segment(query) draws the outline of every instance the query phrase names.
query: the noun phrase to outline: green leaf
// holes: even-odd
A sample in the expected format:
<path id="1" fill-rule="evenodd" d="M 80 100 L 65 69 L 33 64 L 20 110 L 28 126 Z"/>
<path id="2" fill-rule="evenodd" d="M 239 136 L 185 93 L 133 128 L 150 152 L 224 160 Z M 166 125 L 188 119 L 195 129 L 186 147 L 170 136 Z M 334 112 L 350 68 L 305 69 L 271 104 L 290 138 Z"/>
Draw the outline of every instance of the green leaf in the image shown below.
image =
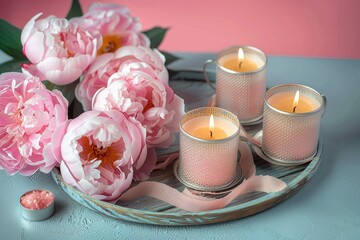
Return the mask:
<path id="1" fill-rule="evenodd" d="M 23 63 L 27 63 L 29 62 L 23 59 L 15 59 L 8 61 L 1 64 L 0 65 L 0 73 L 9 72 L 22 72 L 21 69 L 22 62 Z"/>
<path id="2" fill-rule="evenodd" d="M 11 56 L 16 59 L 26 59 L 22 52 L 22 45 L 20 39 L 21 34 L 21 30 L 15 26 L 2 19 L 0 19 L 0 49 L 8 55 Z"/>
<path id="3" fill-rule="evenodd" d="M 73 119 L 77 117 L 82 113 L 84 112 L 81 104 L 75 97 L 73 101 L 69 106 L 68 113 L 69 119 Z"/>
<path id="4" fill-rule="evenodd" d="M 61 91 L 63 95 L 68 101 L 69 105 L 68 109 L 68 113 L 69 119 L 72 119 L 80 115 L 83 111 L 81 103 L 75 98 L 75 88 L 79 82 L 79 80 L 74 81 L 74 82 L 67 85 L 56 85 L 46 80 L 47 81 L 43 81 L 48 90 L 53 90 L 55 89 Z"/>
<path id="5" fill-rule="evenodd" d="M 166 58 L 165 65 L 166 66 L 175 61 L 179 59 L 180 59 L 180 58 L 174 55 L 164 51 L 160 51 L 165 57 Z"/>
<path id="6" fill-rule="evenodd" d="M 75 88 L 79 82 L 79 80 L 77 80 L 69 84 L 65 85 L 56 85 L 46 80 L 43 82 L 47 88 L 47 89 L 52 90 L 56 89 L 62 92 L 62 93 L 67 100 L 68 100 L 69 104 L 70 105 L 73 101 L 75 97 Z"/>
<path id="7" fill-rule="evenodd" d="M 147 31 L 142 32 L 150 39 L 151 44 L 150 45 L 151 48 L 158 48 L 164 38 L 166 33 L 168 29 L 167 28 L 155 27 Z"/>
<path id="8" fill-rule="evenodd" d="M 66 20 L 67 18 L 68 20 L 75 17 L 79 17 L 83 15 L 83 13 L 81 7 L 81 6 L 78 0 L 73 0 L 72 3 L 71 7 L 69 11 L 66 16 Z"/>

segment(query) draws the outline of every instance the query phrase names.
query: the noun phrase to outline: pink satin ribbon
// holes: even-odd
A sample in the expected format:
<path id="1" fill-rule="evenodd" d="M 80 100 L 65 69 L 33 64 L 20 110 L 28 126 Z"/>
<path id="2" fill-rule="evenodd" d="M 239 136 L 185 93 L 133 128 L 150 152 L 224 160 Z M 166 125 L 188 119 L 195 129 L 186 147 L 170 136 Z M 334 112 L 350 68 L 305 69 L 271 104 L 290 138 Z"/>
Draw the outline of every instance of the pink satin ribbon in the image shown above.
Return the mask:
<path id="1" fill-rule="evenodd" d="M 181 192 L 174 188 L 162 183 L 149 181 L 140 183 L 130 189 L 122 195 L 119 201 L 131 201 L 137 198 L 144 196 L 155 198 L 167 203 L 175 207 L 191 212 L 208 211 L 223 208 L 236 198 L 246 193 L 258 191 L 269 193 L 281 191 L 287 186 L 283 181 L 272 176 L 256 176 L 256 168 L 254 164 L 252 154 L 247 144 L 241 141 L 239 145 L 239 150 L 241 154 L 240 165 L 245 179 L 241 184 L 234 188 L 224 197 L 216 199 L 197 195 L 193 193 L 186 188 Z M 163 162 L 161 166 L 156 169 L 162 168 L 174 160 L 176 155 L 170 155 L 169 160 Z"/>

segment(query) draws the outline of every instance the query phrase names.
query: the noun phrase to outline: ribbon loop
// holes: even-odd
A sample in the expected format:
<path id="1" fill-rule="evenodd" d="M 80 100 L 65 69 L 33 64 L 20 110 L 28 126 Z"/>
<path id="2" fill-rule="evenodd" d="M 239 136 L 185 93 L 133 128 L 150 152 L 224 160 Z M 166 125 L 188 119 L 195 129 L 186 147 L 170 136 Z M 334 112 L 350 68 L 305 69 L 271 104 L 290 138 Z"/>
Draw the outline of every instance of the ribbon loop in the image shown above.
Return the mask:
<path id="1" fill-rule="evenodd" d="M 226 196 L 216 199 L 197 195 L 185 188 L 183 192 L 181 192 L 163 183 L 150 181 L 142 182 L 130 189 L 122 195 L 119 201 L 131 201 L 137 198 L 145 196 L 155 198 L 183 210 L 191 212 L 196 212 L 213 210 L 223 208 L 236 198 L 244 194 L 257 191 L 269 193 L 281 191 L 286 187 L 286 183 L 279 179 L 272 176 L 259 176 L 255 175 L 256 169 L 251 152 L 248 145 L 240 141 L 239 148 L 241 154 L 240 163 L 245 180 L 241 184 L 229 191 L 229 192 Z M 172 161 L 176 154 L 168 158 L 169 159 L 167 163 Z"/>

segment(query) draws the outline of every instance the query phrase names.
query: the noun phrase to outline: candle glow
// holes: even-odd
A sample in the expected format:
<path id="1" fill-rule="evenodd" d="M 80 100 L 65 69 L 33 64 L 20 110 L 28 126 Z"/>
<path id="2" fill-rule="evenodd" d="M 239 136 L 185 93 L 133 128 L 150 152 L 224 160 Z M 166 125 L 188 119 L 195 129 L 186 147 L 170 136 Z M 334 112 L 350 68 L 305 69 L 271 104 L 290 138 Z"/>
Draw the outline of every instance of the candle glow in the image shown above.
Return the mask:
<path id="1" fill-rule="evenodd" d="M 318 107 L 318 104 L 317 104 L 308 97 L 303 95 L 300 96 L 300 91 L 297 91 L 296 94 L 287 92 L 278 93 L 272 96 L 267 100 L 270 105 L 279 110 L 284 112 L 300 114 L 301 113 L 305 113 L 313 111 Z"/>
<path id="2" fill-rule="evenodd" d="M 300 93 L 298 89 L 297 91 L 294 98 L 293 105 L 293 111 L 295 114 L 296 109 L 298 106 L 299 99 Z"/>
<path id="3" fill-rule="evenodd" d="M 244 60 L 244 52 L 242 48 L 239 48 L 238 53 L 238 63 L 240 69 L 241 67 L 241 66 Z"/>
<path id="4" fill-rule="evenodd" d="M 221 65 L 226 68 L 233 71 L 238 72 L 251 72 L 256 70 L 259 69 L 260 65 L 255 61 L 251 55 L 245 55 L 244 49 L 240 47 L 237 51 L 237 53 L 227 55 L 227 56 L 223 57 Z"/>
<path id="5" fill-rule="evenodd" d="M 222 126 L 218 127 L 215 127 L 215 122 L 214 117 L 211 113 L 211 115 L 209 119 L 209 123 L 207 127 L 199 127 L 194 129 L 191 133 L 191 135 L 195 136 L 195 137 L 207 140 L 215 140 L 222 139 L 228 137 L 228 136 Z"/>
<path id="6" fill-rule="evenodd" d="M 213 136 L 213 132 L 212 132 L 214 129 L 214 118 L 212 113 L 210 117 L 209 124 L 210 135 L 211 139 Z"/>

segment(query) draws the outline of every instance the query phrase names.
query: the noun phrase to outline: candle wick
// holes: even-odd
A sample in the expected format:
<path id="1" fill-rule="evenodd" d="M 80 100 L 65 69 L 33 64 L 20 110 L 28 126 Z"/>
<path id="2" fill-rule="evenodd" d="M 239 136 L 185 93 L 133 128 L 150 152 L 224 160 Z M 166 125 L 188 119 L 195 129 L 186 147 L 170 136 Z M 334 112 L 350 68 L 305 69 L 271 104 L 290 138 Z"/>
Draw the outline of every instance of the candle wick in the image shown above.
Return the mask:
<path id="1" fill-rule="evenodd" d="M 243 61 L 239 62 L 239 68 L 241 68 L 241 66 L 243 62 L 241 62 Z"/>
<path id="2" fill-rule="evenodd" d="M 211 130 L 210 132 L 210 136 L 212 139 L 213 135 L 213 132 Z"/>
<path id="3" fill-rule="evenodd" d="M 297 107 L 298 106 L 294 106 L 293 111 L 294 114 L 295 112 L 295 111 Z"/>

